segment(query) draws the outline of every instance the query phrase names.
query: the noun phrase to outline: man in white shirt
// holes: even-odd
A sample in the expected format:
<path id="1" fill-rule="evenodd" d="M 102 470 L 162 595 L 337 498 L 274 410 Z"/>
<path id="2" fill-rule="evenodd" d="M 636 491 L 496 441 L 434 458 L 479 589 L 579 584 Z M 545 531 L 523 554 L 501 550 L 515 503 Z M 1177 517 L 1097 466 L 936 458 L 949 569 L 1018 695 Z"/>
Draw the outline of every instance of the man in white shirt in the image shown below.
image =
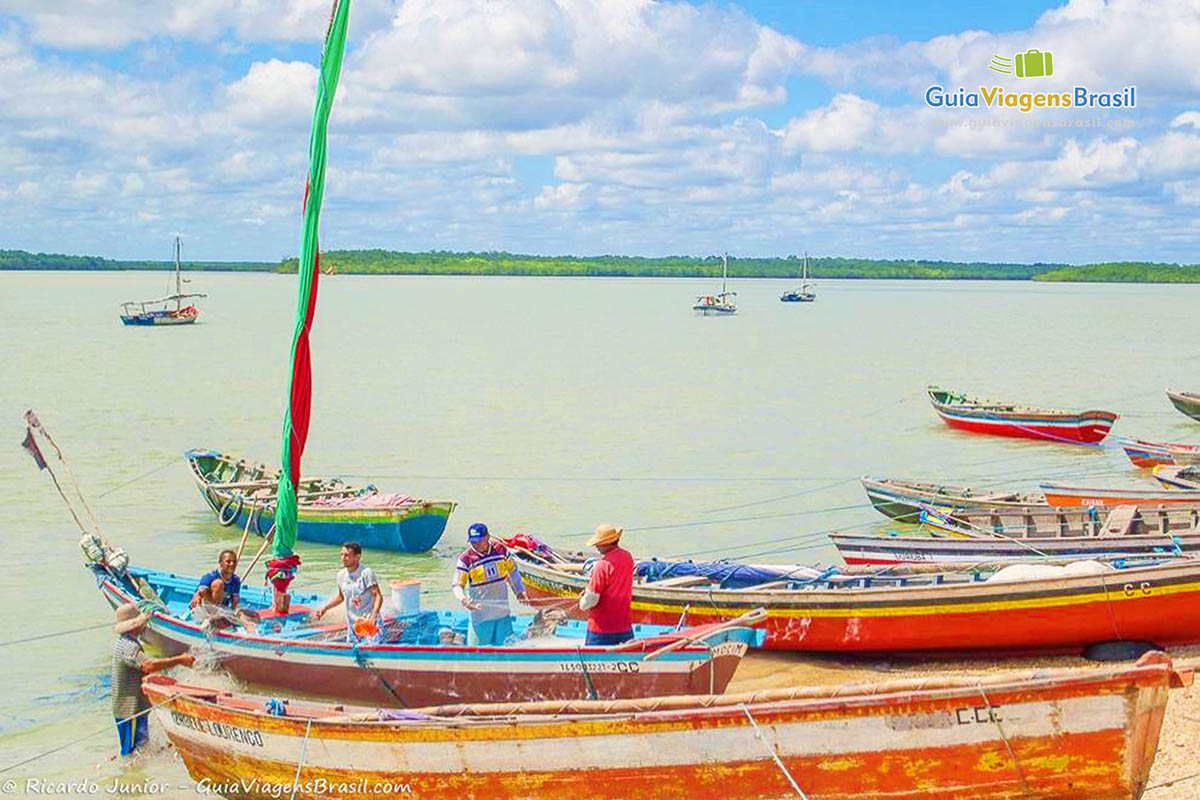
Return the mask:
<path id="1" fill-rule="evenodd" d="M 328 610 L 346 602 L 347 640 L 351 642 L 359 641 L 362 637 L 355 633 L 355 623 L 359 620 L 367 620 L 371 627 L 377 627 L 383 596 L 372 569 L 361 564 L 361 545 L 356 542 L 347 542 L 342 545 L 340 554 L 343 567 L 336 575 L 337 593 L 313 613 L 313 620 L 319 620 Z"/>

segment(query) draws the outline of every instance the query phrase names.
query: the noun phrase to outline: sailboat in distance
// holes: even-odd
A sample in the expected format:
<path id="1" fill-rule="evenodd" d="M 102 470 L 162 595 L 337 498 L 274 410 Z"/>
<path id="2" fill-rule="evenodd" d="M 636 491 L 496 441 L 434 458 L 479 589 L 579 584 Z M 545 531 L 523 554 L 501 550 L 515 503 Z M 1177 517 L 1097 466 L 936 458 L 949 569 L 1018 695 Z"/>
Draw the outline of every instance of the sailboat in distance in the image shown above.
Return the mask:
<path id="1" fill-rule="evenodd" d="M 785 292 L 779 299 L 783 302 L 815 302 L 816 295 L 812 285 L 808 280 L 808 256 L 805 252 L 803 264 L 802 282 L 799 288 Z"/>
<path id="2" fill-rule="evenodd" d="M 722 292 L 716 295 L 705 295 L 698 297 L 693 309 L 699 316 L 722 316 L 736 314 L 737 308 L 733 299 L 737 293 L 727 291 L 728 259 L 728 254 L 724 253 L 722 259 L 723 263 Z"/>
<path id="3" fill-rule="evenodd" d="M 155 326 L 193 324 L 198 320 L 199 312 L 193 303 L 184 304 L 185 300 L 207 297 L 201 293 L 182 293 L 182 286 L 184 280 L 181 275 L 181 238 L 176 235 L 174 245 L 175 293 L 155 300 L 145 301 L 130 301 L 122 304 L 121 322 L 126 326 Z"/>

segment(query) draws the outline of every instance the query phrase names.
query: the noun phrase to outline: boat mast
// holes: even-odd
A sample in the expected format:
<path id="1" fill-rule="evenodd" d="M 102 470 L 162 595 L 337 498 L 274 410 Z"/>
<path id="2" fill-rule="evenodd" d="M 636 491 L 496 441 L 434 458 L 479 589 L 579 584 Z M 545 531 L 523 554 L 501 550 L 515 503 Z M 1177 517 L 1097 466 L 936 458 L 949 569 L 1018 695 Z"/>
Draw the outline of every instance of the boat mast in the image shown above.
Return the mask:
<path id="1" fill-rule="evenodd" d="M 181 297 L 182 293 L 181 284 L 180 257 L 180 251 L 181 247 L 180 236 L 175 236 L 174 251 L 176 286 L 176 297 L 177 311 L 181 310 Z"/>
<path id="2" fill-rule="evenodd" d="M 727 264 L 728 256 L 727 252 L 723 254 L 723 273 L 722 292 L 722 296 L 727 295 Z"/>

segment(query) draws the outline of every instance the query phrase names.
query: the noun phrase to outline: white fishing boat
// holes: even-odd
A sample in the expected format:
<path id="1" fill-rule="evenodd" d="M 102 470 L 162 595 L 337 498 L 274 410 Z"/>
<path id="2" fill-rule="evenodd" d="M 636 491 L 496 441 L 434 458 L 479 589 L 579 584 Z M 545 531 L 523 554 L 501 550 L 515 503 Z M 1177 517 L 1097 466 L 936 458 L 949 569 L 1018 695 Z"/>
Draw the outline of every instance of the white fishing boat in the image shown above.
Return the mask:
<path id="1" fill-rule="evenodd" d="M 199 312 L 193 302 L 184 303 L 193 299 L 207 297 L 201 293 L 184 293 L 182 285 L 187 279 L 182 278 L 180 257 L 181 249 L 180 237 L 176 236 L 174 246 L 174 262 L 175 292 L 159 299 L 144 301 L 130 301 L 122 304 L 121 320 L 124 325 L 133 326 L 155 326 L 193 324 L 198 320 Z"/>
<path id="2" fill-rule="evenodd" d="M 699 297 L 693 307 L 697 314 L 703 316 L 722 316 L 736 314 L 737 306 L 733 299 L 737 293 L 728 291 L 727 287 L 728 267 L 728 253 L 722 256 L 723 265 L 722 286 L 721 293 L 714 295 L 703 295 Z"/>

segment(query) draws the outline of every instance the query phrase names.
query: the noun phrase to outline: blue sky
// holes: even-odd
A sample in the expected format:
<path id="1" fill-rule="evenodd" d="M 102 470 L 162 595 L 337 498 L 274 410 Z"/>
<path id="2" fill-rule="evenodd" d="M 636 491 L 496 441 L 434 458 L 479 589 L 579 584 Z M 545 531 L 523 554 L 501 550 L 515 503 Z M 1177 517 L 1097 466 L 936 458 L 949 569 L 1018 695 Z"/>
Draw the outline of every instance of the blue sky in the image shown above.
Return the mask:
<path id="1" fill-rule="evenodd" d="M 498 250 L 552 254 L 822 254 L 866 257 L 1076 263 L 1123 258 L 1196 263 L 1200 193 L 1200 76 L 1192 52 L 1200 38 L 1200 8 L 1189 0 L 1074 0 L 1068 3 L 694 3 L 645 0 L 353 0 L 350 44 L 333 121 L 322 244 L 331 248 Z M 182 234 L 189 259 L 274 259 L 296 253 L 309 117 L 328 0 L 193 0 L 187 4 L 141 0 L 0 0 L 0 210 L 6 221 L 0 247 L 130 258 L 166 258 L 174 233 Z M 934 109 L 924 101 L 929 86 L 972 91 L 997 85 L 1012 93 L 1111 92 L 1137 86 L 1135 109 Z M 1053 76 L 1023 79 L 988 71 L 991 55 L 1009 56 L 1033 48 L 1054 52 Z"/>

